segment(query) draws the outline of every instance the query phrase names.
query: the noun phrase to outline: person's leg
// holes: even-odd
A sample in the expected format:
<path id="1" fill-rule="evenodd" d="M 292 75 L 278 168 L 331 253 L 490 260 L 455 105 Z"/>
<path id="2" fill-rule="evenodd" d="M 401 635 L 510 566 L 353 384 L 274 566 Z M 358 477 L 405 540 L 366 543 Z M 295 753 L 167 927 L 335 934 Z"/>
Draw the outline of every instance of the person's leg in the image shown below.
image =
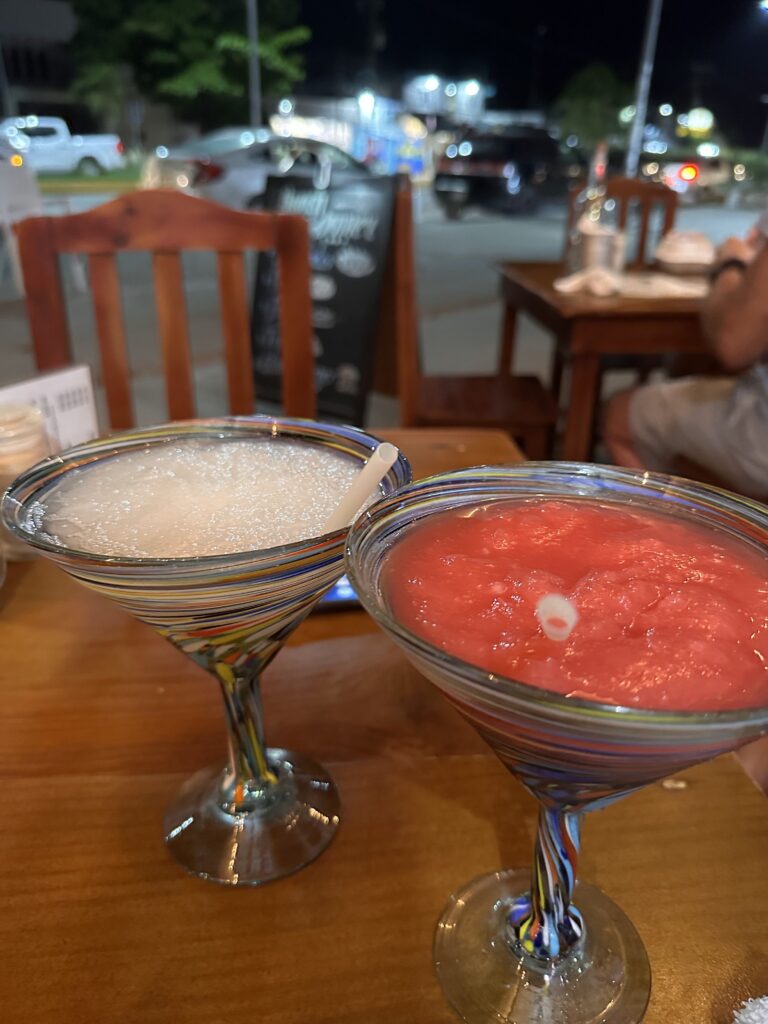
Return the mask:
<path id="1" fill-rule="evenodd" d="M 614 463 L 629 468 L 643 469 L 648 468 L 635 450 L 630 423 L 629 410 L 633 394 L 635 389 L 630 389 L 618 393 L 610 399 L 605 411 L 603 425 L 603 440 Z"/>
<path id="2" fill-rule="evenodd" d="M 768 392 L 748 373 L 739 378 L 685 378 L 650 384 L 617 397 L 606 421 L 606 435 L 612 455 L 620 465 L 664 472 L 674 471 L 676 459 L 682 457 L 708 470 L 733 489 L 749 495 L 764 496 L 768 485 Z"/>

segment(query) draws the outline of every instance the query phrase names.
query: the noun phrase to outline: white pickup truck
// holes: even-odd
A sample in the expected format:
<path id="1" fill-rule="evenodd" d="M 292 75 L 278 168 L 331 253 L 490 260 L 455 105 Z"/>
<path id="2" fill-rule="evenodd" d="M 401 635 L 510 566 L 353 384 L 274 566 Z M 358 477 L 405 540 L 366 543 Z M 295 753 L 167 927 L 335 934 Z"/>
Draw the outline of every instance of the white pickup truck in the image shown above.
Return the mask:
<path id="1" fill-rule="evenodd" d="M 72 135 L 66 123 L 62 118 L 30 115 L 25 117 L 7 118 L 0 121 L 0 135 L 7 139 L 23 156 L 26 166 L 35 172 L 50 173 L 69 173 L 77 171 L 90 176 L 96 176 L 106 171 L 122 168 L 126 164 L 123 143 L 117 135 Z"/>

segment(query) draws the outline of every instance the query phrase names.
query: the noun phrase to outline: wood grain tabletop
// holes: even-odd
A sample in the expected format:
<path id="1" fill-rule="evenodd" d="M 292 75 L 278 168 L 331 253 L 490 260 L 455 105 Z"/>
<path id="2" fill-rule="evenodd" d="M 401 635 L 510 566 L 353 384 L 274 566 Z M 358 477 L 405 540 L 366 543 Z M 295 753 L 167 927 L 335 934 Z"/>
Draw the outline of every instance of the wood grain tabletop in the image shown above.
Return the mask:
<path id="1" fill-rule="evenodd" d="M 316 757 L 332 772 L 342 796 L 342 826 L 332 846 L 310 867 L 261 889 L 227 889 L 186 876 L 166 853 L 162 839 L 162 812 L 186 775 L 224 757 L 225 737 L 217 688 L 198 667 L 126 613 L 40 560 L 12 567 L 0 597 L 0 674 L 2 727 L 0 749 L 0 1020 L 8 1024 L 449 1024 L 455 1020 L 433 975 L 431 949 L 434 925 L 450 893 L 476 875 L 501 867 L 529 865 L 536 822 L 535 804 L 474 733 L 359 610 L 314 613 L 264 675 L 264 700 L 269 741 Z M 631 916 L 647 947 L 654 977 L 647 1024 L 730 1024 L 735 1006 L 746 997 L 768 994 L 768 804 L 730 756 L 683 774 L 683 787 L 653 786 L 587 819 L 580 876 L 604 889 Z M 385 432 L 412 457 L 415 474 L 480 462 L 514 461 L 520 457 L 505 435 L 477 432 Z"/>

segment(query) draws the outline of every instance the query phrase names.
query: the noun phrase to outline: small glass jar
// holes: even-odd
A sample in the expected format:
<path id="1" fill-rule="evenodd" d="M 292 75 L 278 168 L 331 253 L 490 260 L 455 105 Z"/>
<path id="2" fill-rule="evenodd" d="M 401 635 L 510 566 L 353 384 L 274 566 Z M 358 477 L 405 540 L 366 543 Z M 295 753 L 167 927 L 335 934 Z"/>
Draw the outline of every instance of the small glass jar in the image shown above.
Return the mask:
<path id="1" fill-rule="evenodd" d="M 0 406 L 0 496 L 20 473 L 45 457 L 51 452 L 41 410 L 33 406 L 13 405 Z M 0 548 L 8 561 L 27 559 L 35 555 L 34 549 L 15 538 L 0 522 Z"/>

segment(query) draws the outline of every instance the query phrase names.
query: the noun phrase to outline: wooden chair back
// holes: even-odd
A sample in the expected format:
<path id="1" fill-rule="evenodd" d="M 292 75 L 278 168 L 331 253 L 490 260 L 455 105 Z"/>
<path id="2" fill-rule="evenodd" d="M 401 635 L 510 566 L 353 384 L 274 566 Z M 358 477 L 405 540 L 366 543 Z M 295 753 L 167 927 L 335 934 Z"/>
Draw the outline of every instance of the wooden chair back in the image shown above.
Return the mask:
<path id="1" fill-rule="evenodd" d="M 422 374 L 419 351 L 419 333 L 415 283 L 414 243 L 412 189 L 409 176 L 401 174 L 398 179 L 395 197 L 389 251 L 382 290 L 383 299 L 377 333 L 375 378 L 379 390 L 398 394 L 400 401 L 400 423 L 403 427 L 416 425 Z"/>
<path id="2" fill-rule="evenodd" d="M 306 220 L 296 215 L 240 212 L 172 190 L 136 191 L 84 213 L 57 217 L 33 217 L 16 224 L 30 326 L 37 368 L 46 372 L 72 363 L 70 338 L 57 257 L 63 253 L 80 253 L 87 257 L 110 426 L 121 430 L 134 425 L 126 340 L 116 254 L 123 251 L 149 251 L 152 255 L 155 293 L 169 414 L 172 419 L 194 418 L 195 405 L 181 258 L 182 250 L 204 250 L 216 252 L 230 413 L 252 414 L 254 399 L 248 290 L 245 275 L 244 253 L 249 250 L 274 251 L 278 259 L 283 377 L 283 405 L 287 416 L 313 417 L 315 412 L 314 360 L 311 345 L 309 234 Z"/>
<path id="3" fill-rule="evenodd" d="M 620 230 L 626 231 L 634 209 L 638 213 L 638 229 L 636 241 L 633 251 L 627 251 L 627 268 L 635 270 L 641 269 L 650 263 L 652 255 L 649 251 L 651 219 L 655 209 L 660 209 L 662 219 L 659 238 L 673 228 L 677 209 L 678 195 L 665 185 L 640 181 L 625 177 L 612 177 L 606 183 L 607 197 L 614 199 L 618 207 L 618 221 Z M 574 227 L 575 203 L 577 197 L 584 187 L 583 183 L 572 186 L 570 190 L 565 243 L 565 254 L 567 255 L 571 233 Z"/>

